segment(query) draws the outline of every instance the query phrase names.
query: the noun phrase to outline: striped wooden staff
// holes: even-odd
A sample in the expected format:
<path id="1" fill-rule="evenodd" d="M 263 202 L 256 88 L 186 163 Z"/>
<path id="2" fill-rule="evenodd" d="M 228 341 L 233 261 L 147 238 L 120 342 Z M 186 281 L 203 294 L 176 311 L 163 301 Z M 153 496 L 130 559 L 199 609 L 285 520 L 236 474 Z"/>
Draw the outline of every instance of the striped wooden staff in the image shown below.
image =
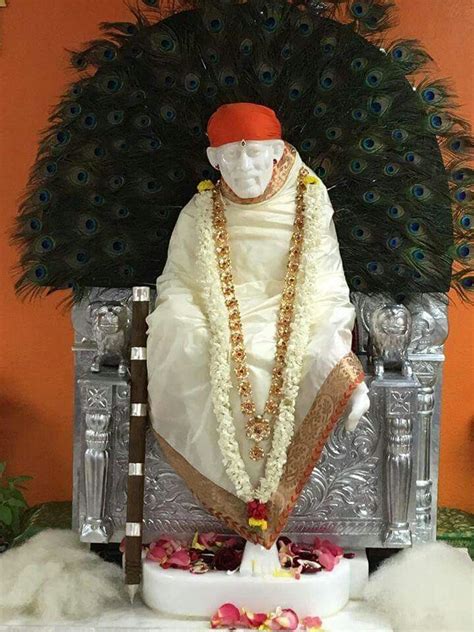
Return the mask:
<path id="1" fill-rule="evenodd" d="M 133 287 L 133 294 L 131 352 L 131 402 L 129 440 L 129 457 L 125 554 L 125 581 L 132 604 L 141 580 L 142 566 L 141 556 L 142 544 L 143 511 L 144 497 L 145 451 L 147 420 L 147 374 L 146 351 L 146 333 L 147 329 L 146 318 L 149 312 L 150 287 Z"/>

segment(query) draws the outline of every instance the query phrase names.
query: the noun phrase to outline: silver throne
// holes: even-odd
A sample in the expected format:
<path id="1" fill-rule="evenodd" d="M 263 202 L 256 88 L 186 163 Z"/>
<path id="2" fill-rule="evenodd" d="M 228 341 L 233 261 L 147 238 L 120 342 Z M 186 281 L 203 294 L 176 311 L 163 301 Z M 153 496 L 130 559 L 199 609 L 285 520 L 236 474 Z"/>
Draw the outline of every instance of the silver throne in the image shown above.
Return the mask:
<path id="1" fill-rule="evenodd" d="M 356 308 L 355 350 L 366 370 L 371 407 L 353 432 L 346 432 L 341 422 L 336 426 L 288 522 L 285 533 L 300 538 L 329 535 L 342 546 L 387 548 L 407 546 L 436 539 L 436 521 L 440 408 L 444 340 L 447 335 L 447 297 L 443 294 L 418 294 L 398 309 L 390 295 L 353 293 L 351 298 Z M 130 387 L 127 367 L 132 289 L 92 288 L 88 297 L 73 308 L 75 373 L 73 527 L 79 532 L 81 540 L 91 543 L 119 542 L 124 536 L 128 463 L 128 432 Z M 147 446 L 144 517 L 144 542 L 163 534 L 192 535 L 196 530 L 226 532 L 225 527 L 205 511 L 162 456 L 156 443 L 149 434 Z"/>

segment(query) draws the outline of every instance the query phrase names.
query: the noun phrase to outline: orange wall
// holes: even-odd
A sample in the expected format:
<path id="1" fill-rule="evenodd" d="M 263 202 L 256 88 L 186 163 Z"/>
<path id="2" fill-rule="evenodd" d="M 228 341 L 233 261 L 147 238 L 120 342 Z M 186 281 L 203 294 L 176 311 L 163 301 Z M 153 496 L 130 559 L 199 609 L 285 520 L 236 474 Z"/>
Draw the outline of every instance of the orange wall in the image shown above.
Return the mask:
<path id="1" fill-rule="evenodd" d="M 45 127 L 50 109 L 74 74 L 68 67 L 68 56 L 64 48 L 74 49 L 97 35 L 99 21 L 128 20 L 128 11 L 122 0 L 96 2 L 90 0 L 8 0 L 8 8 L 0 10 L 0 152 L 1 174 L 0 251 L 1 255 L 0 364 L 0 460 L 7 460 L 11 472 L 33 475 L 28 496 L 30 502 L 71 499 L 73 382 L 73 372 L 71 348 L 73 337 L 69 316 L 57 309 L 58 295 L 30 303 L 20 302 L 14 295 L 10 270 L 16 259 L 16 252 L 8 244 L 8 236 L 19 199 L 35 156 L 39 131 Z M 474 396 L 473 373 L 474 356 L 472 346 L 468 349 L 468 333 L 473 324 L 472 311 L 456 303 L 449 309 L 451 330 L 446 349 L 440 476 L 440 503 L 474 511 L 472 455 Z M 474 26 L 472 0 L 398 0 L 400 24 L 391 35 L 420 39 L 437 62 L 440 76 L 452 78 L 462 106 L 463 116 L 473 118 L 473 50 L 468 48 Z"/>

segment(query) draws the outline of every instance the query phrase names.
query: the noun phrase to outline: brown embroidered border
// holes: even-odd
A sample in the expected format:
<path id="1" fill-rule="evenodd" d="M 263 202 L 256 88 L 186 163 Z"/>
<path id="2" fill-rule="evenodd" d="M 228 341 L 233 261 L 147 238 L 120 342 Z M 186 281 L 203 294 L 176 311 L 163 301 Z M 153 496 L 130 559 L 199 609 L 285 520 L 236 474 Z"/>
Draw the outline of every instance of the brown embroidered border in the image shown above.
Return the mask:
<path id="1" fill-rule="evenodd" d="M 346 408 L 349 399 L 357 386 L 364 378 L 363 369 L 357 357 L 350 351 L 332 370 L 321 387 L 308 413 L 295 434 L 288 450 L 288 458 L 280 484 L 269 505 L 268 529 L 264 532 L 251 529 L 247 523 L 247 505 L 235 496 L 210 481 L 194 468 L 155 431 L 156 435 L 165 457 L 205 508 L 230 528 L 248 540 L 270 548 L 283 529 L 294 506 L 315 465 L 332 430 Z M 313 438 L 314 442 L 307 440 Z"/>

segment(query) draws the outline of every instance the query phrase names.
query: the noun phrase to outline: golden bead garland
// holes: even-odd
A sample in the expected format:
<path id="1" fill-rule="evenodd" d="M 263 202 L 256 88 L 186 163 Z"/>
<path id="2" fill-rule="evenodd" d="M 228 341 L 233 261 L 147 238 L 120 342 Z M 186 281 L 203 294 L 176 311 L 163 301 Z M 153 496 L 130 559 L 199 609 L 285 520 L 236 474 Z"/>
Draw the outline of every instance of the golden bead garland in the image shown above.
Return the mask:
<path id="1" fill-rule="evenodd" d="M 282 395 L 283 373 L 286 363 L 286 356 L 294 309 L 296 281 L 300 265 L 304 234 L 305 215 L 304 194 L 309 181 L 307 168 L 302 167 L 298 173 L 295 216 L 288 257 L 287 268 L 277 322 L 277 335 L 275 360 L 269 394 L 262 414 L 257 415 L 252 395 L 252 388 L 249 377 L 239 305 L 235 292 L 224 203 L 219 185 L 212 189 L 212 214 L 213 239 L 218 264 L 221 287 L 228 313 L 231 348 L 234 370 L 238 382 L 242 413 L 247 417 L 246 428 L 246 437 L 256 443 L 249 451 L 250 458 L 257 461 L 265 457 L 265 453 L 259 443 L 270 437 L 273 419 L 278 412 Z"/>

